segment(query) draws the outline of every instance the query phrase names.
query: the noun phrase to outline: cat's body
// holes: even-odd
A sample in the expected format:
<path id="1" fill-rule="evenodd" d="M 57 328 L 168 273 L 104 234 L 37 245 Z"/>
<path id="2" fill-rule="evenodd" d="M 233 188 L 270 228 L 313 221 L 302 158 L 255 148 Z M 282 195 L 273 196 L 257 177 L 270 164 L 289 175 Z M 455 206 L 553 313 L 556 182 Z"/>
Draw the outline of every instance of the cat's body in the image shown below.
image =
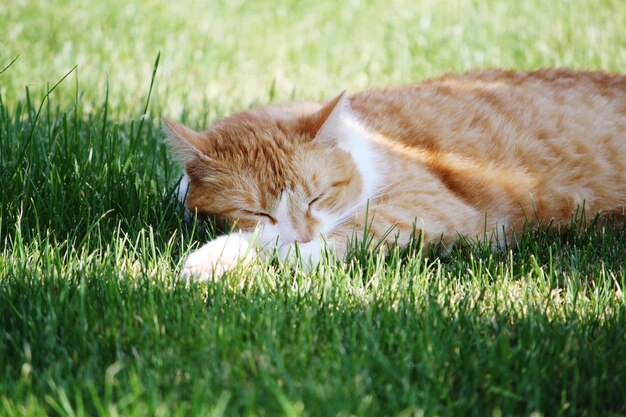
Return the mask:
<path id="1" fill-rule="evenodd" d="M 415 230 L 424 232 L 425 242 L 450 244 L 461 235 L 469 237 L 496 236 L 496 245 L 527 222 L 569 223 L 576 209 L 584 206 L 587 213 L 619 211 L 626 207 L 626 77 L 598 72 L 576 72 L 565 70 L 545 70 L 534 72 L 477 71 L 458 76 L 449 76 L 406 87 L 360 93 L 348 99 L 343 94 L 327 104 L 294 103 L 239 113 L 220 121 L 201 135 L 168 121 L 171 141 L 184 162 L 190 185 L 186 203 L 190 209 L 227 218 L 236 225 L 234 234 L 209 243 L 188 258 L 185 271 L 205 278 L 230 268 L 239 260 L 277 247 L 283 257 L 292 251 L 296 240 L 304 258 L 315 263 L 326 246 L 342 257 L 350 239 L 361 237 L 365 228 L 376 238 L 406 244 Z"/>

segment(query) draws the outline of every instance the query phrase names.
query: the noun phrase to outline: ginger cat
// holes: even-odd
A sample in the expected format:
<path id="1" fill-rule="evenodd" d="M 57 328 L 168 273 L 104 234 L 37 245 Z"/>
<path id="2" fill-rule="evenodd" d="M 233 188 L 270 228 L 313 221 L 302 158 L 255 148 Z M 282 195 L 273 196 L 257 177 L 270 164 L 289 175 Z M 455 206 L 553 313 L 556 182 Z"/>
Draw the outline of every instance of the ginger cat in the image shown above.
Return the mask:
<path id="1" fill-rule="evenodd" d="M 626 203 L 626 76 L 596 72 L 578 72 L 562 69 L 547 69 L 534 72 L 480 71 L 448 76 L 405 87 L 370 91 L 347 97 L 344 93 L 327 103 L 291 103 L 244 111 L 218 121 L 203 134 L 165 119 L 168 140 L 185 168 L 186 205 L 191 211 L 213 215 L 234 225 L 233 232 L 209 242 L 186 259 L 183 275 L 207 279 L 276 249 L 283 259 L 294 253 L 295 241 L 303 260 L 313 267 L 326 249 L 343 257 L 352 238 L 362 237 L 366 219 L 373 238 L 406 245 L 415 229 L 422 232 L 425 242 L 451 244 L 461 235 L 473 238 L 497 235 L 493 245 L 500 246 L 513 230 L 521 232 L 526 222 L 569 223 L 577 208 L 584 206 L 587 213 L 622 211 Z"/>

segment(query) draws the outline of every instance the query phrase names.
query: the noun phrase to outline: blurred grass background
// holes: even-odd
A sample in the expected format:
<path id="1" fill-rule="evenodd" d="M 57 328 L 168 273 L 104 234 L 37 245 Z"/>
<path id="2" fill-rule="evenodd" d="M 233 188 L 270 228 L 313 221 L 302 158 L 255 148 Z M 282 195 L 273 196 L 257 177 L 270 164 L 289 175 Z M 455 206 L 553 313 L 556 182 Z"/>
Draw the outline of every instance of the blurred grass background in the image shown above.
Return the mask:
<path id="1" fill-rule="evenodd" d="M 369 87 L 404 84 L 449 72 L 456 72 L 478 67 L 496 67 L 526 69 L 553 66 L 619 71 L 626 68 L 626 4 L 620 0 L 572 0 L 505 2 L 492 0 L 428 1 L 393 0 L 307 1 L 290 0 L 277 2 L 235 0 L 231 1 L 154 0 L 93 2 L 88 0 L 11 0 L 0 3 L 0 64 L 6 64 L 19 53 L 19 60 L 0 79 L 1 90 L 10 103 L 24 96 L 23 85 L 41 91 L 47 82 L 54 82 L 76 64 L 83 101 L 92 105 L 101 101 L 108 82 L 113 108 L 133 110 L 146 94 L 152 65 L 158 52 L 163 52 L 154 99 L 155 107 L 175 116 L 185 108 L 193 114 L 203 113 L 208 103 L 218 108 L 238 107 L 267 101 L 271 85 L 276 100 L 330 97 L 343 89 L 353 92 Z M 72 97 L 65 91 L 73 87 L 68 83 L 58 96 Z"/>

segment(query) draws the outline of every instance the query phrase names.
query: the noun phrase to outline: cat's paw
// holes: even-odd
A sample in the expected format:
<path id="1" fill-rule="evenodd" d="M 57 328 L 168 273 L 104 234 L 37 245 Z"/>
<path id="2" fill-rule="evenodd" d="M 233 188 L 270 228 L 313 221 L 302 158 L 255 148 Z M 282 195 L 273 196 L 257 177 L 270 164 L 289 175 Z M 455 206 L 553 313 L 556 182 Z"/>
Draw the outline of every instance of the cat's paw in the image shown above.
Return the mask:
<path id="1" fill-rule="evenodd" d="M 184 263 L 184 267 L 181 273 L 181 277 L 185 279 L 192 279 L 200 281 L 214 280 L 218 278 L 228 271 L 232 270 L 239 264 L 246 264 L 252 260 L 254 256 L 254 250 L 246 239 L 235 234 L 231 235 L 223 236 L 209 242 L 196 251 L 190 254 Z"/>

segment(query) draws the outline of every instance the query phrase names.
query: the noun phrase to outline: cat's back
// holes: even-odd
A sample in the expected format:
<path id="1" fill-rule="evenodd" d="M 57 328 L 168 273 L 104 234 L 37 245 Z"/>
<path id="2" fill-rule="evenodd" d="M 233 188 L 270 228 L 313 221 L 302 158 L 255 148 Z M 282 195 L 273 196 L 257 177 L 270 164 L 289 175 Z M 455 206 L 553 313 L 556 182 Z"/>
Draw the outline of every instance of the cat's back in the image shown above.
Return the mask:
<path id="1" fill-rule="evenodd" d="M 498 143 L 509 142 L 515 138 L 526 139 L 543 139 L 568 135 L 575 129 L 591 129 L 597 131 L 612 125 L 626 133 L 626 76 L 598 71 L 574 71 L 566 69 L 544 69 L 532 72 L 493 70 L 474 71 L 459 75 L 449 75 L 405 87 L 376 90 L 362 93 L 352 97 L 352 105 L 362 118 L 369 126 L 394 140 L 400 141 L 407 145 L 452 148 L 459 146 L 467 150 L 469 144 L 475 145 L 473 149 L 489 148 Z"/>
<path id="2" fill-rule="evenodd" d="M 452 75 L 401 88 L 365 92 L 352 97 L 352 105 L 362 121 L 390 144 L 399 144 L 405 149 L 414 150 L 413 156 L 440 178 L 451 189 L 474 206 L 486 209 L 495 201 L 495 195 L 506 194 L 516 204 L 531 195 L 546 218 L 564 216 L 582 202 L 595 211 L 609 207 L 623 206 L 626 201 L 626 76 L 601 72 L 580 72 L 563 69 L 546 69 L 533 72 L 517 72 L 493 70 L 471 72 L 461 75 Z M 480 189 L 497 190 L 490 193 L 475 193 Z"/>

